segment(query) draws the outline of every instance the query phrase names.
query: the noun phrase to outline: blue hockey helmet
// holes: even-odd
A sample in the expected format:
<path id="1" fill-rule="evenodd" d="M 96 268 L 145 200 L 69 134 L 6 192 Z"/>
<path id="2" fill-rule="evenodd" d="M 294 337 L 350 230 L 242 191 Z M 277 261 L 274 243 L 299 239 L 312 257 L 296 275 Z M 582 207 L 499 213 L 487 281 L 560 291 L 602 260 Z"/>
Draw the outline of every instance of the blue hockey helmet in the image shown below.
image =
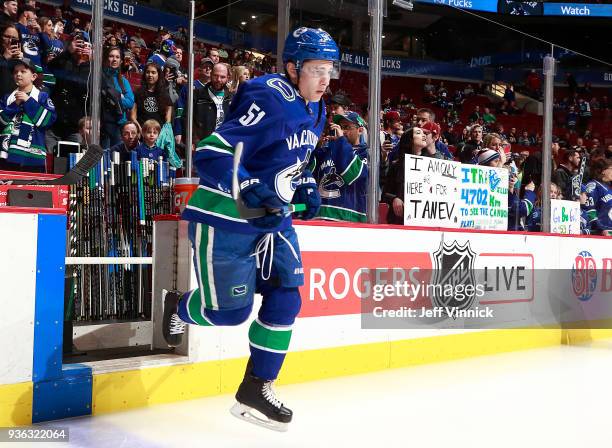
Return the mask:
<path id="1" fill-rule="evenodd" d="M 325 30 L 302 27 L 295 30 L 287 36 L 285 43 L 283 54 L 283 64 L 290 62 L 294 62 L 299 73 L 304 61 L 311 60 L 328 60 L 334 62 L 334 69 L 331 77 L 335 79 L 339 78 L 340 58 L 340 52 L 338 46 L 330 35 Z"/>

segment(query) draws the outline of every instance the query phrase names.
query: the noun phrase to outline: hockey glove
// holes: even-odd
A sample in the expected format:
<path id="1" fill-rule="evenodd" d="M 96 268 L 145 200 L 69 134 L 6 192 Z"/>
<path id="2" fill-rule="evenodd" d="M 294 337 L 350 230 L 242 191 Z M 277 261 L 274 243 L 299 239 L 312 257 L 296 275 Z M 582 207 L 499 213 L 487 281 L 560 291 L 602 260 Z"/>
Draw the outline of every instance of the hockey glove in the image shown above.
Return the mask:
<path id="1" fill-rule="evenodd" d="M 321 199 L 316 182 L 309 170 L 305 170 L 301 178 L 294 194 L 292 202 L 295 204 L 305 204 L 307 208 L 305 212 L 296 213 L 296 217 L 306 220 L 309 220 L 315 217 L 321 205 Z"/>
<path id="2" fill-rule="evenodd" d="M 265 208 L 268 212 L 265 216 L 251 219 L 248 220 L 253 226 L 265 230 L 274 228 L 280 225 L 285 217 L 283 211 L 287 207 L 269 187 L 255 178 L 246 178 L 240 184 L 240 196 L 245 205 L 250 208 Z"/>

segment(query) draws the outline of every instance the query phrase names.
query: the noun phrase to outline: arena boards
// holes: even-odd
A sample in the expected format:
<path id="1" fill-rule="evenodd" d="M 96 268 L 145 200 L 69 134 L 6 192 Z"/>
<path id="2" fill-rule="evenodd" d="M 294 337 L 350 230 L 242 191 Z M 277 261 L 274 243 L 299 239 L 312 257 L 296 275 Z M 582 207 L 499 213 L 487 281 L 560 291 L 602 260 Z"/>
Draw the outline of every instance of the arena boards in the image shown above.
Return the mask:
<path id="1" fill-rule="evenodd" d="M 523 288 L 520 296 L 489 298 L 481 304 L 504 312 L 513 322 L 524 319 L 524 329 L 404 328 L 363 329 L 360 273 L 367 269 L 384 269 L 398 264 L 402 267 L 435 268 L 440 253 L 464 250 L 476 268 L 487 267 L 498 272 L 517 272 L 518 267 L 574 273 L 564 288 L 577 287 L 575 301 L 588 317 L 604 315 L 590 313 L 611 294 L 605 272 L 612 272 L 612 240 L 595 237 L 572 237 L 502 232 L 467 232 L 382 226 L 352 226 L 341 224 L 316 223 L 297 226 L 305 267 L 306 284 L 302 290 L 303 307 L 295 329 L 290 353 L 280 379 L 281 384 L 293 383 L 404 366 L 415 365 L 612 336 L 605 323 L 599 322 L 596 329 L 564 329 L 539 321 L 536 329 L 532 311 L 549 305 L 549 297 L 535 281 L 532 288 Z M 76 415 L 98 414 L 168 402 L 232 392 L 242 377 L 248 346 L 247 337 L 248 325 L 229 328 L 190 328 L 186 344 L 174 355 L 151 356 L 68 366 L 61 363 L 61 330 L 63 295 L 63 258 L 65 247 L 59 237 L 65 228 L 65 217 L 60 215 L 0 213 L 0 230 L 12 237 L 3 239 L 6 250 L 0 255 L 4 269 L 0 286 L 0 314 L 9 317 L 1 329 L 0 364 L 0 426 L 12 426 Z M 180 259 L 178 274 L 181 287 L 188 287 L 193 281 L 187 250 L 185 222 L 159 221 L 155 229 L 156 256 L 154 262 L 155 282 L 163 282 L 168 272 L 168 249 L 179 235 L 177 251 Z M 581 290 L 575 281 L 586 266 L 602 271 L 595 284 Z M 154 310 L 152 346 L 160 346 L 158 310 Z"/>

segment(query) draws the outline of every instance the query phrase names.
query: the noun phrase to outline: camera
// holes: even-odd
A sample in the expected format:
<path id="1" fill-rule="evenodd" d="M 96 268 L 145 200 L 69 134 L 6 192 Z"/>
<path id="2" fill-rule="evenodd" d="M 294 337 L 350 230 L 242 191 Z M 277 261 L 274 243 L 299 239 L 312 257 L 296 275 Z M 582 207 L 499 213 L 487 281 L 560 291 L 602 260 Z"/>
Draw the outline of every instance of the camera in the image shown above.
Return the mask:
<path id="1" fill-rule="evenodd" d="M 169 70 L 170 73 L 173 77 L 175 79 L 178 77 L 180 66 L 179 62 L 175 59 L 171 57 L 166 60 L 166 65 L 165 65 Z"/>
<path id="2" fill-rule="evenodd" d="M 132 61 L 133 60 L 135 61 L 136 59 L 131 51 L 127 50 L 124 52 L 123 59 L 124 63 L 128 63 Z"/>
<path id="3" fill-rule="evenodd" d="M 519 161 L 525 159 L 525 158 L 522 154 L 513 152 L 511 152 L 510 155 L 511 160 L 515 161 Z"/>

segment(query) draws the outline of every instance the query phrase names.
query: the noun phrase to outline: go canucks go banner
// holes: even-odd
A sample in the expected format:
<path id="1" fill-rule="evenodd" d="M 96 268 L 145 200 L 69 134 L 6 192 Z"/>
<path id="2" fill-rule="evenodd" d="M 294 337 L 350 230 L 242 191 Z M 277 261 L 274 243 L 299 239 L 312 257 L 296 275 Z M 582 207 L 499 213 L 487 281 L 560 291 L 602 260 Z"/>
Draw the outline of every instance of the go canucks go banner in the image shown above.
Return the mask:
<path id="1" fill-rule="evenodd" d="M 180 27 L 188 27 L 188 18 L 134 3 L 124 0 L 104 0 L 104 14 L 117 20 L 137 26 L 152 28 L 163 26 L 172 31 L 176 30 Z M 276 47 L 276 40 L 268 37 L 257 36 L 223 27 L 198 22 L 195 26 L 195 33 L 196 37 L 210 41 L 234 46 L 241 45 L 251 48 L 257 48 L 263 51 L 273 51 Z M 77 11 L 90 14 L 94 0 L 71 0 L 71 6 Z M 43 0 L 42 3 L 60 5 L 62 1 L 50 0 Z"/>

